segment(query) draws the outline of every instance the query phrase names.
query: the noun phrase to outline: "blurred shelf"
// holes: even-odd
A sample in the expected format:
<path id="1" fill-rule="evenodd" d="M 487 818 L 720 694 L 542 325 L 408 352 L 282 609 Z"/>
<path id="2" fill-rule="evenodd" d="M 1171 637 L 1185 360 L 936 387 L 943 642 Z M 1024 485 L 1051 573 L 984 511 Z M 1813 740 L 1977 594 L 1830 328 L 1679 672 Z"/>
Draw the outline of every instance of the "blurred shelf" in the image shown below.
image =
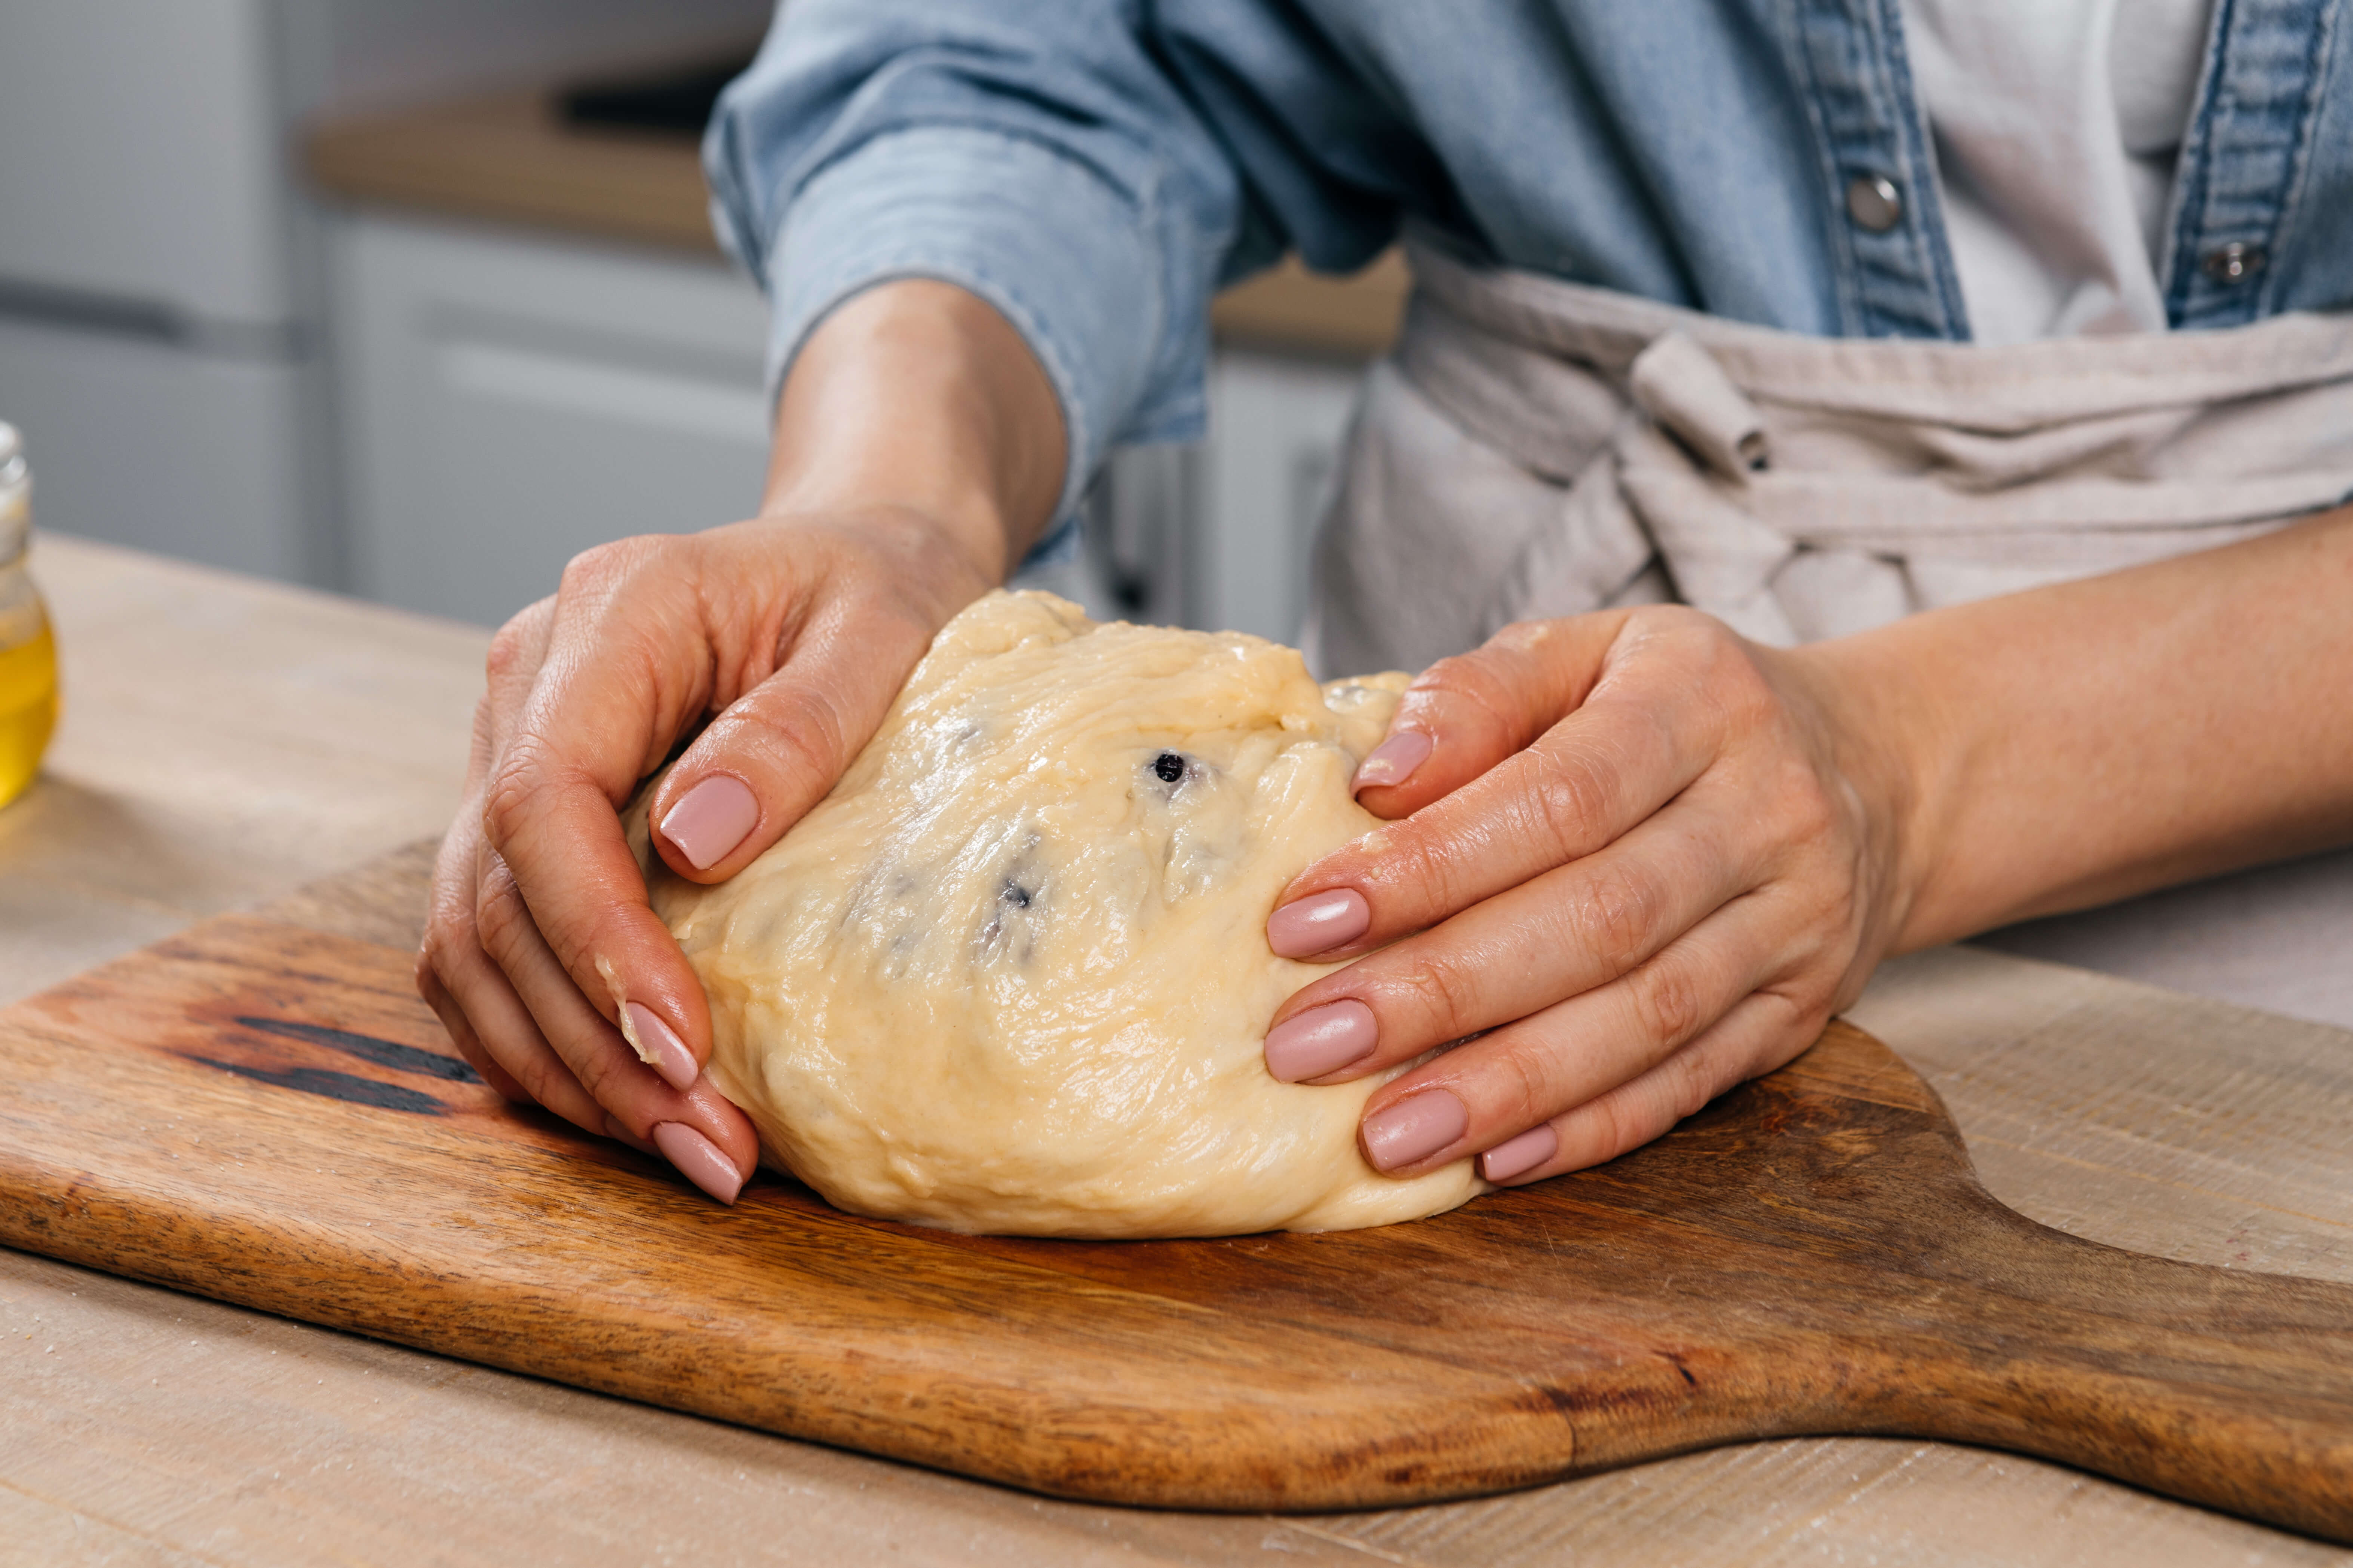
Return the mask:
<path id="1" fill-rule="evenodd" d="M 696 143 L 674 133 L 586 127 L 564 121 L 549 91 L 522 89 L 386 113 L 321 121 L 304 137 L 304 163 L 312 181 L 324 194 L 357 204 L 462 217 L 716 257 Z M 1393 250 L 1349 279 L 1308 274 L 1295 259 L 1222 293 L 1212 305 L 1211 323 L 1220 341 L 1241 346 L 1354 358 L 1369 357 L 1385 351 L 1396 332 L 1409 283 L 1402 258 Z"/>
<path id="2" fill-rule="evenodd" d="M 324 193 L 357 203 L 442 214 L 716 256 L 696 145 L 687 139 L 657 132 L 585 129 L 562 121 L 548 93 L 522 90 L 318 124 L 305 136 L 305 163 L 311 179 Z"/>
<path id="3" fill-rule="evenodd" d="M 1241 345 L 1367 358 L 1385 353 L 1396 335 L 1411 280 L 1401 253 L 1391 248 L 1355 275 L 1341 279 L 1310 273 L 1292 256 L 1276 268 L 1224 291 L 1211 303 L 1211 324 L 1220 341 Z"/>

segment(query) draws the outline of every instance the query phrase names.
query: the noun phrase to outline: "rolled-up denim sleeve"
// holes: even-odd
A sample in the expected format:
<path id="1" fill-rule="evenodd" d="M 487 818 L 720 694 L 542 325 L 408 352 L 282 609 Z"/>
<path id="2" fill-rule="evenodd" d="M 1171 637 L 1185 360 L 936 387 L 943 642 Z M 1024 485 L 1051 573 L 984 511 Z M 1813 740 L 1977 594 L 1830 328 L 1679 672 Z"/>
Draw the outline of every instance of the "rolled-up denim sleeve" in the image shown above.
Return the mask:
<path id="1" fill-rule="evenodd" d="M 1239 173 L 1137 37 L 1127 6 L 1109 0 L 789 0 L 754 65 L 723 94 L 703 150 L 721 240 L 771 294 L 770 380 L 776 386 L 811 329 L 845 299 L 883 279 L 918 276 L 956 283 L 990 302 L 1023 334 L 1051 380 L 1067 424 L 1069 463 L 1057 519 L 1069 520 L 1095 466 L 1113 444 L 1192 438 L 1202 429 L 1208 300 L 1238 243 L 1243 204 Z"/>

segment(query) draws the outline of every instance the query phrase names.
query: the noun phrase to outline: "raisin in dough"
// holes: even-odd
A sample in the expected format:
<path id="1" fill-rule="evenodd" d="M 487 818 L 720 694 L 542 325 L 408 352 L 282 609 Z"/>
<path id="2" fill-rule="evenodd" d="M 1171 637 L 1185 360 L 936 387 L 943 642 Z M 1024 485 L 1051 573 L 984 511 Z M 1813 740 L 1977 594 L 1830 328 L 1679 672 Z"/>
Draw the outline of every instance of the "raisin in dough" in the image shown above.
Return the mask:
<path id="1" fill-rule="evenodd" d="M 1048 595 L 992 593 L 941 631 L 874 737 L 834 790 L 774 847 L 725 884 L 702 889 L 649 864 L 653 907 L 673 931 L 711 998 L 715 1039 L 712 1080 L 757 1122 L 765 1152 L 846 1211 L 968 1232 L 1132 1238 L 1360 1227 L 1434 1214 L 1484 1190 L 1468 1160 L 1409 1181 L 1376 1174 L 1359 1155 L 1356 1126 L 1367 1097 L 1391 1072 L 1337 1087 L 1283 1085 L 1265 1072 L 1260 1042 L 1279 1002 L 1326 968 L 1273 957 L 1262 931 L 1278 892 L 1312 860 L 1378 826 L 1347 790 L 1356 762 L 1382 737 L 1406 678 L 1393 675 L 1318 688 L 1295 651 L 1253 637 L 1090 622 L 1076 606 Z M 632 832 L 644 854 L 642 805 Z"/>

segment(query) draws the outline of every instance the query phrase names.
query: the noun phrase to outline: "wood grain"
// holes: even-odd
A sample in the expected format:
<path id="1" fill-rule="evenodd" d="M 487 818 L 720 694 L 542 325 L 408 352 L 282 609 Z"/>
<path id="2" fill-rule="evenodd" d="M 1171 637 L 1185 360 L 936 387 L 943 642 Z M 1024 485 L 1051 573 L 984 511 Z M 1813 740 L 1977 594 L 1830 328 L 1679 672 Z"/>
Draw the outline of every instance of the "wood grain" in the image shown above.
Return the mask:
<path id="1" fill-rule="evenodd" d="M 0 1015 L 0 1239 L 96 1267 L 617 1394 L 1071 1497 L 1198 1508 L 1321 1509 L 1472 1495 L 1746 1437 L 1832 1432 L 1905 1433 L 2011 1447 L 2336 1540 L 2353 1535 L 2353 1289 L 2145 1258 L 2037 1227 L 1986 1197 L 1926 1085 L 1873 1040 L 1839 1026 L 1799 1065 L 1725 1099 L 1654 1148 L 1599 1171 L 1484 1199 L 1441 1220 L 1350 1235 L 1114 1245 L 961 1238 L 839 1215 L 788 1183 L 760 1183 L 734 1212 L 714 1209 L 647 1161 L 500 1102 L 456 1063 L 408 986 L 406 957 L 365 889 L 346 887 L 258 916 L 220 919 Z M 414 879 L 415 856 L 377 874 L 381 889 Z"/>

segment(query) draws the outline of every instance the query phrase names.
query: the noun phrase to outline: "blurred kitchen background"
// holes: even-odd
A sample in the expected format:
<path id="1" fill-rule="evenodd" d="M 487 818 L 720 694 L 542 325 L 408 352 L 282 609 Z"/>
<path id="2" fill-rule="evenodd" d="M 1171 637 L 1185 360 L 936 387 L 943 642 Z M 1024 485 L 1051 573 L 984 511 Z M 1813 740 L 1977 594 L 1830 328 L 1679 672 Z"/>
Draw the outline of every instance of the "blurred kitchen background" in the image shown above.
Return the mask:
<path id="1" fill-rule="evenodd" d="M 719 257 L 708 227 L 696 143 L 712 93 L 749 56 L 769 16 L 766 0 L 0 0 L 0 416 L 20 426 L 37 479 L 38 526 L 489 625 L 550 590 L 569 556 L 605 539 L 734 521 L 754 509 L 765 462 L 765 303 Z M 1209 438 L 1198 447 L 1121 453 L 1091 498 L 1083 559 L 1042 580 L 1104 613 L 1294 638 L 1304 599 L 1308 544 L 1363 367 L 1395 331 L 1404 282 L 1394 256 L 1345 282 L 1284 270 L 1232 290 L 1217 302 Z"/>

